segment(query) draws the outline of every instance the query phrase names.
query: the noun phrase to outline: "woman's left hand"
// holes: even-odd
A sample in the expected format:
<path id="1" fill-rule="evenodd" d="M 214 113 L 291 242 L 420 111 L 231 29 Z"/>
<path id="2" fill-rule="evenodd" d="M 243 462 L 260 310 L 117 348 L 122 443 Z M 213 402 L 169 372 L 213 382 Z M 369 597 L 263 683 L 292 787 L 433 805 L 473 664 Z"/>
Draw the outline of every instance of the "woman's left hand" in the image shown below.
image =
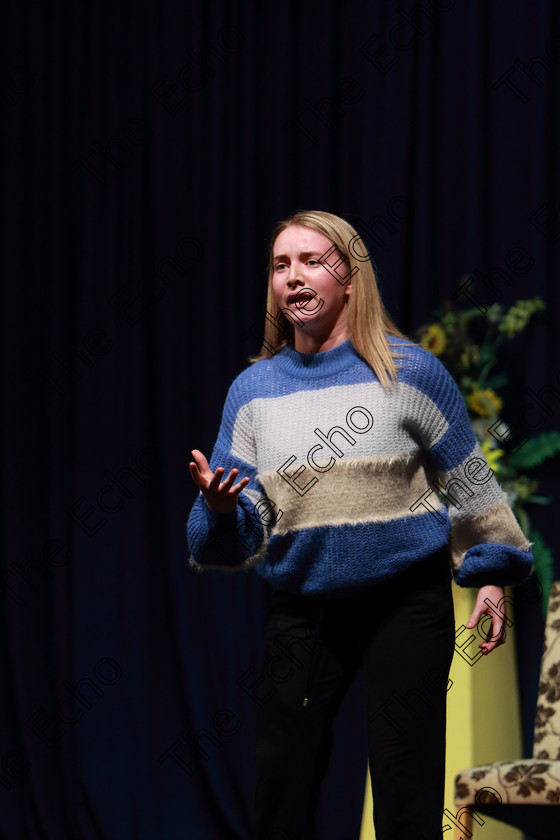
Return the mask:
<path id="1" fill-rule="evenodd" d="M 506 641 L 506 616 L 505 603 L 500 603 L 504 596 L 504 588 L 493 585 L 488 585 L 480 588 L 472 614 L 465 626 L 470 629 L 476 626 L 484 614 L 490 615 L 491 621 L 486 621 L 485 626 L 489 625 L 486 635 L 486 639 L 478 645 L 484 655 L 486 655 Z M 486 598 L 494 604 L 495 608 L 484 602 Z"/>

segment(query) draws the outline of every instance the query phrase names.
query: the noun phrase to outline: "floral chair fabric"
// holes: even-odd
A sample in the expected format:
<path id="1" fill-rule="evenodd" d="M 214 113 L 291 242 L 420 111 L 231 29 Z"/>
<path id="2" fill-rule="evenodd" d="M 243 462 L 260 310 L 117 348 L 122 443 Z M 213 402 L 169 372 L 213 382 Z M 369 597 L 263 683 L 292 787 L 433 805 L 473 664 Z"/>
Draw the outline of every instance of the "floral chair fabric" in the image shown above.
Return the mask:
<path id="1" fill-rule="evenodd" d="M 560 805 L 560 580 L 551 586 L 540 675 L 534 735 L 533 757 L 484 765 L 461 771 L 455 778 L 455 807 L 477 810 L 477 806 L 500 804 L 507 805 Z M 499 819 L 499 812 L 492 814 Z"/>

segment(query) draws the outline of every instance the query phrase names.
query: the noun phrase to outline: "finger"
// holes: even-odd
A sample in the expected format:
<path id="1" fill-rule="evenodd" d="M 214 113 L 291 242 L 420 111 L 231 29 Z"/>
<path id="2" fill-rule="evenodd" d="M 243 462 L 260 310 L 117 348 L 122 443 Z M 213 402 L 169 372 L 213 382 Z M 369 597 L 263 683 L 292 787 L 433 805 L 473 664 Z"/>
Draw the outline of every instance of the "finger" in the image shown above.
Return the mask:
<path id="1" fill-rule="evenodd" d="M 203 453 L 199 450 L 193 449 L 191 453 L 194 459 L 201 470 L 202 471 L 206 470 L 210 470 L 209 463 Z"/>
<path id="2" fill-rule="evenodd" d="M 193 480 L 197 484 L 198 488 L 202 486 L 201 477 L 197 464 L 194 462 L 189 462 L 189 468 L 190 474 Z"/>
<path id="3" fill-rule="evenodd" d="M 225 471 L 223 467 L 218 467 L 215 472 L 212 476 L 208 484 L 208 487 L 213 490 L 218 489 L 222 479 Z"/>
<path id="4" fill-rule="evenodd" d="M 505 626 L 504 621 L 498 618 L 496 616 L 492 622 L 492 634 L 488 633 L 487 637 L 489 642 L 494 642 L 498 645 L 503 643 L 503 639 L 505 634 Z"/>
<path id="5" fill-rule="evenodd" d="M 232 492 L 236 493 L 234 494 L 239 494 L 247 485 L 250 481 L 250 477 L 245 477 L 237 484 L 232 488 Z"/>
<path id="6" fill-rule="evenodd" d="M 475 608 L 471 616 L 465 625 L 465 627 L 471 629 L 477 625 L 480 617 L 480 612 Z"/>
<path id="7" fill-rule="evenodd" d="M 198 450 L 194 449 L 191 452 L 195 463 L 201 475 L 207 476 L 212 474 L 207 460 L 203 454 L 203 453 Z"/>
<path id="8" fill-rule="evenodd" d="M 486 632 L 485 640 L 483 644 L 490 644 L 495 646 L 501 643 L 504 631 L 503 625 L 498 622 L 491 624 L 491 629 Z"/>
<path id="9" fill-rule="evenodd" d="M 197 486 L 200 491 L 206 496 L 208 490 L 210 486 L 210 482 L 206 479 L 200 471 L 196 463 L 191 462 L 189 465 L 189 469 L 191 477 Z"/>
<path id="10" fill-rule="evenodd" d="M 496 617 L 495 626 L 495 633 L 498 637 L 496 640 L 497 645 L 503 644 L 505 642 L 507 626 L 504 620 Z"/>
<path id="11" fill-rule="evenodd" d="M 238 475 L 240 471 L 236 468 L 233 468 L 230 472 L 229 476 L 222 482 L 220 489 L 224 489 L 229 491 Z"/>
<path id="12" fill-rule="evenodd" d="M 500 645 L 504 644 L 505 640 L 505 626 L 501 622 L 497 621 L 492 627 L 492 634 L 488 633 L 486 641 L 479 644 L 479 647 L 485 655 L 486 655 Z"/>
<path id="13" fill-rule="evenodd" d="M 479 646 L 481 648 L 483 655 L 487 655 L 491 652 L 503 643 L 500 640 L 499 642 L 486 643 Z"/>

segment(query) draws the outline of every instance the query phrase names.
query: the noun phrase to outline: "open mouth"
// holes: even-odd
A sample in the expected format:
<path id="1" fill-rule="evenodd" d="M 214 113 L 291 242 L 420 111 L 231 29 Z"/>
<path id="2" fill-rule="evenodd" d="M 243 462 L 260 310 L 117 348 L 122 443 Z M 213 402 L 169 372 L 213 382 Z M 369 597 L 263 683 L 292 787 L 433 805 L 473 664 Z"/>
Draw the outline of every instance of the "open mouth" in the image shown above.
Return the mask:
<path id="1" fill-rule="evenodd" d="M 314 295 L 308 291 L 301 290 L 300 292 L 294 293 L 290 293 L 287 297 L 287 301 L 288 305 L 303 306 L 309 301 L 313 299 Z"/>

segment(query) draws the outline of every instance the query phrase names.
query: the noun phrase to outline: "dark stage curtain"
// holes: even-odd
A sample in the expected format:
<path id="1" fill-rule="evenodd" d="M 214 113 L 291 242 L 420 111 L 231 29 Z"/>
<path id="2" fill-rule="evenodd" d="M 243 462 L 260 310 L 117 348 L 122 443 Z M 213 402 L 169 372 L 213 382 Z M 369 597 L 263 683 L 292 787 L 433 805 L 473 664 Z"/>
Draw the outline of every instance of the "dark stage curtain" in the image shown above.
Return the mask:
<path id="1" fill-rule="evenodd" d="M 528 385 L 549 405 L 543 429 L 558 426 L 560 367 L 558 339 L 560 7 L 552 1 L 436 0 L 381 2 L 101 2 L 10 3 L 2 9 L 0 103 L 2 114 L 2 489 L 0 832 L 8 840 L 170 840 L 250 837 L 253 726 L 263 629 L 271 594 L 254 572 L 246 575 L 197 574 L 188 567 L 184 524 L 196 493 L 186 467 L 193 447 L 210 455 L 228 386 L 258 347 L 262 335 L 268 239 L 274 222 L 297 209 L 328 209 L 357 225 L 378 265 L 384 300 L 402 329 L 412 333 L 444 299 L 460 294 L 462 275 L 476 271 L 477 284 L 468 291 L 486 304 L 541 295 L 549 305 L 509 359 L 513 414 Z M 366 760 L 360 689 L 356 683 L 341 713 L 320 818 L 320 840 L 358 840 Z M 542 629 L 540 617 L 526 611 L 518 626 L 525 735 L 529 750 Z M 553 507 L 534 519 L 558 555 Z M 543 489 L 556 490 L 552 467 L 547 469 Z"/>

